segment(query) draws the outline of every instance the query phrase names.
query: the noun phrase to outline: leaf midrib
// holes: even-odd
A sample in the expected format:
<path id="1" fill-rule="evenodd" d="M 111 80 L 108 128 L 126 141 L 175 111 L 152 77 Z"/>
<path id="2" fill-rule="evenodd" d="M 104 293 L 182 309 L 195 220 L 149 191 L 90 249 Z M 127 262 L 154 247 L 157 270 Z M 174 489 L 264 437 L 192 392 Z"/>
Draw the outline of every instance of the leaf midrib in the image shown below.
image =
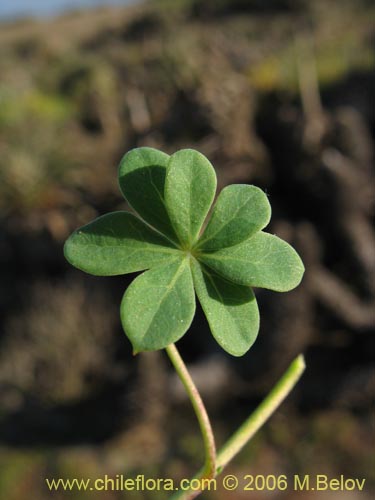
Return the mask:
<path id="1" fill-rule="evenodd" d="M 139 337 L 143 340 L 149 332 L 154 319 L 156 315 L 159 311 L 161 306 L 170 293 L 182 272 L 183 265 L 184 266 L 185 266 L 187 262 L 187 258 L 183 258 L 180 265 L 179 266 L 176 271 L 176 272 L 171 281 L 166 287 L 166 290 L 161 298 L 159 302 L 158 308 L 155 311 L 150 320 L 149 324 L 142 335 Z"/>
<path id="2" fill-rule="evenodd" d="M 233 222 L 240 210 L 242 210 L 244 206 L 250 202 L 250 200 L 254 198 L 254 192 L 244 203 L 237 208 L 232 216 L 233 217 L 222 225 L 220 227 L 217 231 L 212 234 L 207 238 L 202 238 L 198 243 L 197 248 L 199 248 L 204 244 L 211 241 L 231 223 Z M 227 245 L 230 246 L 235 246 L 233 245 Z M 210 217 L 212 218 L 214 214 Z M 251 225 L 255 225 L 254 223 Z"/>
<path id="3" fill-rule="evenodd" d="M 182 253 L 180 249 L 176 247 L 175 249 L 171 248 L 165 248 L 160 245 L 148 243 L 149 245 L 153 245 L 157 248 L 137 248 L 132 251 L 145 252 L 159 252 L 171 254 L 175 254 Z M 107 244 L 100 245 L 93 243 L 81 243 L 83 244 L 76 243 L 77 246 L 85 247 L 93 247 L 103 249 L 103 248 L 112 249 L 121 248 L 125 246 L 122 244 L 109 245 Z"/>

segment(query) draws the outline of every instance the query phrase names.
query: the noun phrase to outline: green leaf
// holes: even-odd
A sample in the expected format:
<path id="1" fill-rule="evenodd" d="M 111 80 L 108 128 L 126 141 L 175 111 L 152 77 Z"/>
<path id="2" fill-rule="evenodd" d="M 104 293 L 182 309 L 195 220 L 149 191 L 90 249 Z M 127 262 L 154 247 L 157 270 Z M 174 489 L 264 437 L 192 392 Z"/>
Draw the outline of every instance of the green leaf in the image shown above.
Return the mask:
<path id="1" fill-rule="evenodd" d="M 172 226 L 165 206 L 164 197 L 164 190 L 166 173 L 166 169 L 170 156 L 153 148 L 142 147 L 131 150 L 122 158 L 119 168 L 119 183 L 121 191 L 131 207 L 147 222 L 174 242 L 178 242 L 178 239 Z"/>
<path id="2" fill-rule="evenodd" d="M 184 255 L 172 263 L 149 270 L 137 277 L 128 288 L 124 296 L 121 306 L 121 318 L 124 329 L 133 346 L 134 353 L 145 351 L 162 349 L 181 338 L 189 327 L 193 319 L 195 311 L 195 298 L 192 277 L 188 259 Z"/>
<path id="3" fill-rule="evenodd" d="M 267 197 L 263 191 L 255 186 L 247 185 L 234 184 L 223 189 L 220 194 L 215 205 L 212 215 L 204 232 L 198 243 L 198 248 L 202 248 L 205 250 L 216 250 L 235 245 L 249 238 L 249 237 L 262 229 L 269 223 L 271 215 L 271 208 Z"/>
<path id="4" fill-rule="evenodd" d="M 199 152 L 188 149 L 179 151 L 171 156 L 151 148 L 138 148 L 126 153 L 119 166 L 119 182 L 121 190 L 130 205 L 138 214 L 139 218 L 127 212 L 113 212 L 97 219 L 73 233 L 65 244 L 64 251 L 67 260 L 79 269 L 95 275 L 114 275 L 147 270 L 133 281 L 124 295 L 121 306 L 121 321 L 135 352 L 162 349 L 181 338 L 191 324 L 195 311 L 194 287 L 215 338 L 228 353 L 239 356 L 245 353 L 255 341 L 259 326 L 259 312 L 251 286 L 268 288 L 278 291 L 287 291 L 298 285 L 303 276 L 304 266 L 296 251 L 287 243 L 274 236 L 260 231 L 269 223 L 271 209 L 266 195 L 257 187 L 246 185 L 231 185 L 222 190 L 203 235 L 198 239 L 215 196 L 216 186 L 216 174 L 210 162 Z"/>
<path id="5" fill-rule="evenodd" d="M 192 272 L 196 292 L 211 329 L 213 336 L 223 349 L 234 356 L 240 356 L 246 353 L 254 342 L 257 336 L 259 328 L 259 312 L 254 294 L 251 288 L 228 282 L 215 273 L 204 267 L 194 260 L 192 264 Z"/>
<path id="6" fill-rule="evenodd" d="M 275 236 L 264 232 L 260 232 L 236 246 L 222 249 L 212 253 L 204 253 L 199 256 L 200 260 L 225 278 L 239 284 L 265 288 L 277 291 L 288 291 L 296 287 L 301 281 L 304 271 L 303 263 L 297 253 L 289 244 Z"/>
<path id="7" fill-rule="evenodd" d="M 177 152 L 171 156 L 168 166 L 165 187 L 165 200 L 169 215 L 174 228 L 183 246 L 189 248 L 194 244 L 214 198 L 216 189 L 216 174 L 211 164 L 206 157 L 194 150 L 186 149 Z"/>
<path id="8" fill-rule="evenodd" d="M 153 266 L 159 265 L 179 256 L 181 252 L 177 249 L 165 238 L 151 229 L 135 216 L 124 211 L 110 213 L 98 218 L 74 232 L 67 240 L 64 247 L 64 254 L 67 260 L 74 266 L 88 273 L 101 276 L 119 275 L 143 270 Z"/>

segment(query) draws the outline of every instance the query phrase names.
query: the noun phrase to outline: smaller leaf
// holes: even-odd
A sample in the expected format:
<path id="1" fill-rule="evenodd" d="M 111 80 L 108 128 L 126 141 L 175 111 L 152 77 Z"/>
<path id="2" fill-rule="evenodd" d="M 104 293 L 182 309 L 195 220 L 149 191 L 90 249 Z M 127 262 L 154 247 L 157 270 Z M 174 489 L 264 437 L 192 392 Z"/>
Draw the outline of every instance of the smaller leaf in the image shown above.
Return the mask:
<path id="1" fill-rule="evenodd" d="M 186 149 L 177 152 L 171 156 L 168 164 L 165 188 L 165 199 L 168 212 L 172 223 L 182 245 L 190 248 L 195 242 L 215 196 L 216 186 L 216 174 L 211 164 L 206 157 L 194 150 Z"/>
<path id="2" fill-rule="evenodd" d="M 246 353 L 255 341 L 259 330 L 259 312 L 254 294 L 251 288 L 228 282 L 210 270 L 201 266 L 195 259 L 192 263 L 192 272 L 196 292 L 211 329 L 212 334 L 222 348 L 230 354 L 236 356 L 241 356 Z"/>
<path id="3" fill-rule="evenodd" d="M 137 277 L 131 284 L 126 291 L 121 304 L 121 318 L 124 329 L 133 346 L 134 353 L 161 349 L 178 340 L 188 329 L 193 319 L 195 311 L 195 300 L 193 284 L 190 268 L 187 257 L 181 257 L 173 262 L 150 270 Z"/>
<path id="4" fill-rule="evenodd" d="M 178 242 L 178 239 L 172 226 L 165 206 L 164 195 L 164 190 L 166 173 L 166 169 L 170 156 L 158 150 L 147 147 L 141 147 L 132 150 L 125 154 L 120 163 L 119 170 L 119 183 L 121 191 L 131 207 L 139 214 L 141 218 L 147 222 L 156 229 L 161 232 L 174 242 Z"/>
<path id="5" fill-rule="evenodd" d="M 205 231 L 199 241 L 198 248 L 206 250 L 215 250 L 235 245 L 249 238 L 249 237 L 262 229 L 269 223 L 271 215 L 271 208 L 267 197 L 263 191 L 255 186 L 234 184 L 226 187 L 221 192 L 217 200 L 212 214 Z"/>
<path id="6" fill-rule="evenodd" d="M 74 266 L 88 273 L 99 276 L 107 276 L 125 274 L 143 270 L 153 266 L 159 265 L 179 256 L 182 253 L 165 238 L 148 227 L 138 218 L 126 211 L 119 211 L 104 215 L 75 231 L 67 240 L 64 247 L 64 254 L 67 260 Z"/>
<path id="7" fill-rule="evenodd" d="M 213 252 L 201 254 L 199 259 L 226 279 L 239 284 L 264 288 L 282 292 L 291 290 L 299 284 L 304 272 L 304 266 L 297 252 L 287 243 L 276 236 L 263 232 L 259 232 L 238 245 Z"/>

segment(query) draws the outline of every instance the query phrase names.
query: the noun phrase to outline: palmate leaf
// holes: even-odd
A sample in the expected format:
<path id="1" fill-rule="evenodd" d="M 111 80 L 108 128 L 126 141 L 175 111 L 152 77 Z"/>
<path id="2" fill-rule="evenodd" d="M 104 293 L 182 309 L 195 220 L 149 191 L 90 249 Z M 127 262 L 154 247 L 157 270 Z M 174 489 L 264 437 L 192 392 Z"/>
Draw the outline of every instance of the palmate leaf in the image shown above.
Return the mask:
<path id="1" fill-rule="evenodd" d="M 179 256 L 181 252 L 168 240 L 145 225 L 140 219 L 125 211 L 119 211 L 106 214 L 74 232 L 67 240 L 64 247 L 64 254 L 67 260 L 75 267 L 93 275 L 104 276 L 119 275 L 144 270 L 154 266 L 159 265 Z"/>
<path id="2" fill-rule="evenodd" d="M 276 236 L 263 232 L 259 232 L 243 242 L 233 247 L 226 248 L 210 253 L 202 253 L 199 258 L 202 262 L 228 280 L 239 284 L 264 288 L 281 292 L 289 291 L 297 286 L 301 281 L 304 271 L 304 266 L 297 252 L 287 243 Z"/>
<path id="3" fill-rule="evenodd" d="M 239 185 L 234 184 L 226 187 L 222 190 L 217 200 L 213 211 L 211 217 L 205 230 L 199 241 L 198 248 L 205 250 L 216 250 L 235 245 L 247 239 L 256 232 L 261 230 L 269 223 L 271 215 L 271 208 L 267 197 L 261 189 L 251 185 Z"/>
<path id="4" fill-rule="evenodd" d="M 171 221 L 182 245 L 187 248 L 191 247 L 195 242 L 215 196 L 216 186 L 216 175 L 212 166 L 205 156 L 194 150 L 186 149 L 177 152 L 171 156 L 168 164 L 165 188 L 165 201 Z"/>
<path id="5" fill-rule="evenodd" d="M 251 288 L 229 282 L 203 266 L 194 260 L 192 264 L 192 269 L 194 284 L 197 295 L 207 319 L 213 336 L 223 349 L 234 356 L 241 356 L 247 352 L 256 339 L 259 328 L 259 312 L 254 294 Z"/>
<path id="6" fill-rule="evenodd" d="M 278 291 L 289 291 L 300 283 L 304 269 L 302 261 L 290 245 L 277 237 L 260 231 L 269 223 L 271 211 L 267 196 L 257 187 L 245 185 L 234 185 L 224 188 L 217 199 L 211 219 L 199 240 L 200 231 L 215 196 L 216 176 L 213 167 L 203 155 L 194 150 L 182 150 L 170 156 L 151 148 L 138 148 L 132 150 L 123 157 L 119 169 L 119 181 L 122 192 L 139 217 L 126 212 L 114 212 L 101 217 L 74 232 L 63 247 L 66 258 L 72 265 L 90 274 L 108 276 L 147 270 L 135 279 L 126 292 L 121 305 L 121 318 L 124 329 L 133 346 L 134 352 L 162 349 L 181 338 L 190 326 L 195 310 L 194 288 L 207 318 L 212 334 L 223 349 L 235 356 L 243 355 L 254 342 L 259 328 L 259 312 L 251 286 L 262 287 Z"/>
<path id="7" fill-rule="evenodd" d="M 134 353 L 165 348 L 169 344 L 177 341 L 188 329 L 193 319 L 195 311 L 195 298 L 192 277 L 188 259 L 185 255 L 166 265 L 149 270 L 136 278 L 127 289 L 121 304 L 121 318 L 124 329 L 132 344 Z"/>
<path id="8" fill-rule="evenodd" d="M 178 243 L 178 239 L 170 221 L 165 205 L 164 194 L 166 171 L 170 156 L 162 152 L 152 148 L 146 147 L 140 147 L 132 150 L 125 154 L 120 163 L 119 170 L 119 183 L 121 191 L 131 207 L 149 224 L 173 241 Z"/>

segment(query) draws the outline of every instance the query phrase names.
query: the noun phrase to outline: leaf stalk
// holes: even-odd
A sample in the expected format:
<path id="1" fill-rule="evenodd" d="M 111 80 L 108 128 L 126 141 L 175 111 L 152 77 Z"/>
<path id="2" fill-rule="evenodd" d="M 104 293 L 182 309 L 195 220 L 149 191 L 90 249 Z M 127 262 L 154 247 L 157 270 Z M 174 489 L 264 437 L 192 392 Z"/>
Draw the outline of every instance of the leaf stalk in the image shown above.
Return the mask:
<path id="1" fill-rule="evenodd" d="M 257 408 L 229 439 L 220 450 L 217 455 L 216 469 L 213 478 L 217 478 L 228 464 L 242 449 L 271 416 L 290 393 L 302 375 L 305 369 L 305 363 L 303 355 L 299 355 L 290 365 L 287 370 L 279 380 L 270 392 Z M 178 490 L 171 498 L 171 500 L 192 500 L 201 494 L 203 490 Z M 205 471 L 205 466 L 192 479 L 202 480 L 207 477 Z"/>
<path id="2" fill-rule="evenodd" d="M 184 362 L 179 353 L 175 344 L 171 344 L 166 347 L 166 351 L 189 397 L 195 412 L 201 431 L 203 439 L 205 452 L 205 462 L 202 473 L 202 477 L 211 478 L 215 477 L 217 468 L 216 459 L 216 448 L 214 436 L 209 418 L 204 404 L 197 388 Z"/>

